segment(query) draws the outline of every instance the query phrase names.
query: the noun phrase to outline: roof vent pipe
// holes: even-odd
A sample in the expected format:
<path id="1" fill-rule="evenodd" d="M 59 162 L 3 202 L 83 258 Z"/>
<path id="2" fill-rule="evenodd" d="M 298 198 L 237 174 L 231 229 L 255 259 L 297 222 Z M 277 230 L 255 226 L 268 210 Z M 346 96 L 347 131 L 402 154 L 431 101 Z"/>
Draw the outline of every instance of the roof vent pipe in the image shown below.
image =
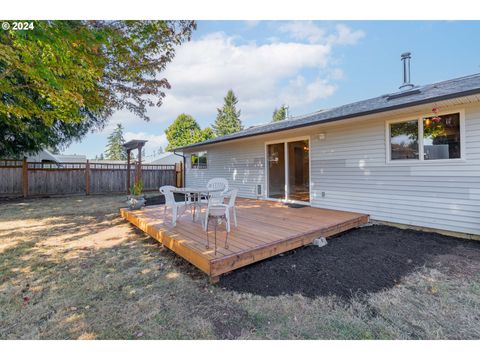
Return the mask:
<path id="1" fill-rule="evenodd" d="M 411 89 L 415 86 L 414 85 L 410 83 L 410 64 L 411 54 L 410 52 L 406 52 L 402 54 L 401 55 L 401 60 L 403 63 L 403 84 L 398 88 L 402 90 L 407 90 Z"/>
<path id="2" fill-rule="evenodd" d="M 289 119 L 290 115 L 289 114 L 289 106 L 287 105 L 284 106 L 285 111 L 284 115 L 285 119 L 284 117 L 285 120 Z"/>

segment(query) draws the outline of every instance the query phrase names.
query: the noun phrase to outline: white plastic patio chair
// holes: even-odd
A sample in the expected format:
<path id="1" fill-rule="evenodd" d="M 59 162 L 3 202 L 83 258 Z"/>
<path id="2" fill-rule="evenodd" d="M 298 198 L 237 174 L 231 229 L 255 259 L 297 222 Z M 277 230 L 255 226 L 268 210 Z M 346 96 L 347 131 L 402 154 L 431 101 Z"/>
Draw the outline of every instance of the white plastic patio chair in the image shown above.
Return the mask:
<path id="1" fill-rule="evenodd" d="M 237 226 L 237 220 L 235 204 L 238 192 L 238 189 L 232 189 L 223 194 L 228 200 L 228 201 L 226 205 L 229 213 L 231 211 L 233 212 L 234 224 L 236 228 Z"/>
<path id="2" fill-rule="evenodd" d="M 229 184 L 227 179 L 223 178 L 211 178 L 207 183 L 207 189 L 212 190 L 213 190 L 223 189 L 223 193 L 224 192 L 228 191 L 229 187 Z"/>
<path id="3" fill-rule="evenodd" d="M 207 200 L 207 207 L 205 215 L 204 224 L 204 229 L 206 232 L 207 228 L 208 219 L 211 207 L 225 207 L 226 211 L 227 228 L 228 233 L 230 231 L 229 222 L 228 206 L 225 203 L 224 205 L 225 197 L 222 192 L 212 192 Z"/>
<path id="4" fill-rule="evenodd" d="M 205 229 L 207 233 L 207 241 L 206 248 L 209 249 L 209 245 L 210 241 L 209 236 L 209 229 L 208 227 L 210 220 L 214 220 L 214 250 L 215 256 L 217 253 L 217 227 L 224 219 L 226 224 L 226 229 L 225 248 L 228 249 L 228 235 L 230 231 L 229 220 L 229 212 L 228 208 L 226 204 L 218 204 L 209 206 L 209 210 L 206 217 Z"/>
<path id="5" fill-rule="evenodd" d="M 190 200 L 176 202 L 174 194 L 176 187 L 167 185 L 159 188 L 160 192 L 164 195 L 165 199 L 164 212 L 164 221 L 166 221 L 167 208 L 170 207 L 172 210 L 172 225 L 176 227 L 176 221 L 179 215 L 178 210 L 179 208 L 183 208 L 183 213 L 186 209 L 186 206 L 190 204 Z"/>
<path id="6" fill-rule="evenodd" d="M 224 193 L 228 191 L 229 187 L 228 180 L 224 178 L 212 178 L 207 182 L 207 186 L 206 186 L 208 190 L 223 190 L 219 193 Z M 208 203 L 208 198 L 207 198 L 199 200 L 200 205 L 207 205 Z M 214 193 L 209 193 L 212 194 Z"/>

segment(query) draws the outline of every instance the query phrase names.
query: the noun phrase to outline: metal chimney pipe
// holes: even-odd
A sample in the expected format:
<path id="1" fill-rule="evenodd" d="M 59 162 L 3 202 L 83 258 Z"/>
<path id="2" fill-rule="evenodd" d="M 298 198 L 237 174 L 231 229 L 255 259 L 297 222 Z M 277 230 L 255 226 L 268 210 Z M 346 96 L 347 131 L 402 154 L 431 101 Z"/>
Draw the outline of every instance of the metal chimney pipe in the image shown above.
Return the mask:
<path id="1" fill-rule="evenodd" d="M 410 64 L 411 54 L 410 52 L 406 52 L 402 54 L 401 55 L 401 60 L 403 63 L 403 84 L 398 88 L 404 90 L 408 90 L 414 87 L 414 85 L 410 83 Z"/>
<path id="2" fill-rule="evenodd" d="M 285 119 L 288 119 L 289 117 L 289 107 L 287 104 L 285 107 Z"/>

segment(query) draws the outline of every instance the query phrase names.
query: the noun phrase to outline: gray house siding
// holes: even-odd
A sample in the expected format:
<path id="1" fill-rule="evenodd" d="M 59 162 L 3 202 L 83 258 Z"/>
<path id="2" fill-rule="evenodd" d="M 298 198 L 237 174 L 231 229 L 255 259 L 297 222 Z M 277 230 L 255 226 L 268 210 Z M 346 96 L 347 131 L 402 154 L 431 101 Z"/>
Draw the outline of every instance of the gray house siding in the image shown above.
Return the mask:
<path id="1" fill-rule="evenodd" d="M 465 156 L 463 160 L 455 161 L 404 163 L 387 163 L 386 120 L 404 119 L 405 115 L 390 116 L 386 113 L 362 120 L 332 123 L 284 133 L 217 144 L 208 147 L 208 169 L 190 169 L 190 157 L 187 156 L 186 177 L 187 185 L 205 185 L 209 178 L 226 177 L 233 187 L 239 188 L 240 196 L 255 197 L 255 186 L 260 183 L 265 192 L 265 142 L 274 140 L 310 134 L 311 180 L 311 206 L 368 213 L 372 219 L 480 235 L 480 103 L 463 106 L 465 117 Z M 324 133 L 324 138 L 320 140 L 319 133 Z M 421 112 L 409 115 L 421 116 Z"/>
<path id="2" fill-rule="evenodd" d="M 264 167 L 265 158 L 264 153 L 264 146 L 263 142 L 256 140 L 245 140 L 240 143 L 234 144 L 220 144 L 214 147 L 208 149 L 208 169 L 191 169 L 190 153 L 186 153 L 186 186 L 205 186 L 209 179 L 216 177 L 222 177 L 228 179 L 230 186 L 239 189 L 239 196 L 253 198 L 257 196 L 255 190 L 257 184 L 263 184 L 265 180 Z"/>

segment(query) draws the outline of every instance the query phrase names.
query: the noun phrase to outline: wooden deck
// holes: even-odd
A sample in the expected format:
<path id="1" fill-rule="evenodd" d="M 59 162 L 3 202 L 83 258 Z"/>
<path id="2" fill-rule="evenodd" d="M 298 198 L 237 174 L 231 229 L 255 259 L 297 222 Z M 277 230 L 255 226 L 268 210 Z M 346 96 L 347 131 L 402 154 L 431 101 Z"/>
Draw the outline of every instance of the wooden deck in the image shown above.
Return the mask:
<path id="1" fill-rule="evenodd" d="M 364 214 L 308 207 L 298 208 L 290 208 L 280 203 L 269 201 L 245 199 L 237 199 L 237 208 L 238 228 L 234 227 L 232 218 L 232 229 L 229 235 L 229 249 L 224 248 L 225 234 L 224 225 L 218 226 L 217 237 L 217 255 L 214 254 L 213 243 L 213 230 L 210 234 L 210 249 L 206 249 L 206 234 L 198 219 L 194 224 L 190 211 L 185 212 L 177 221 L 176 227 L 171 226 L 170 210 L 164 223 L 163 216 L 163 206 L 154 206 L 135 211 L 120 209 L 121 216 L 148 234 L 204 272 L 216 281 L 220 275 L 253 263 L 308 244 L 318 237 L 328 237 L 353 228 L 368 222 L 368 215 Z"/>

